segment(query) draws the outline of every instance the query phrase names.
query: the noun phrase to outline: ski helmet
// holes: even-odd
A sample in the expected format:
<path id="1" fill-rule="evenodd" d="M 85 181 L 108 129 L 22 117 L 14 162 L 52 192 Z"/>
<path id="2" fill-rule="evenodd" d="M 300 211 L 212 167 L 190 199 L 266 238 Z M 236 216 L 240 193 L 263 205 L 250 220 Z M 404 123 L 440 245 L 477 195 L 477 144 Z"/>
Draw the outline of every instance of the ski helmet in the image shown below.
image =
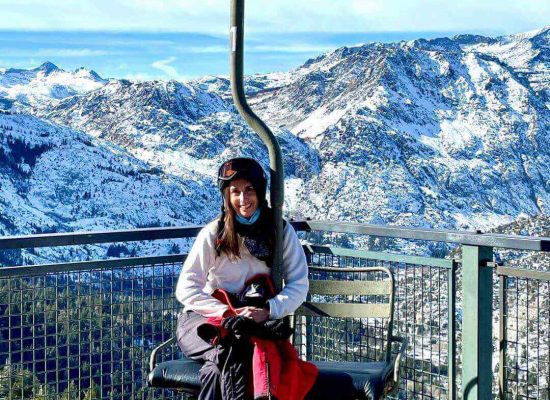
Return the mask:
<path id="1" fill-rule="evenodd" d="M 260 203 L 265 200 L 267 185 L 267 178 L 264 171 L 258 162 L 251 158 L 233 158 L 223 163 L 218 170 L 218 179 L 217 181 L 220 191 L 223 191 L 229 184 L 232 180 L 240 178 L 250 181 L 254 185 Z"/>

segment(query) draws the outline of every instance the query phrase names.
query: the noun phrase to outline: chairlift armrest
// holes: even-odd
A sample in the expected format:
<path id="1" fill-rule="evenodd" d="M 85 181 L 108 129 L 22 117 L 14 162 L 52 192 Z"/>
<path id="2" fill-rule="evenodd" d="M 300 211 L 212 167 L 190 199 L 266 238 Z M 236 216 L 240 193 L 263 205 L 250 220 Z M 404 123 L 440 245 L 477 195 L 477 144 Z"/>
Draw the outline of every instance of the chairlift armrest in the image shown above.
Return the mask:
<path id="1" fill-rule="evenodd" d="M 390 340 L 393 342 L 400 342 L 401 344 L 399 351 L 395 359 L 394 366 L 394 382 L 398 382 L 401 359 L 404 358 L 406 350 L 407 345 L 407 341 L 405 338 L 401 337 L 391 336 Z"/>
<path id="2" fill-rule="evenodd" d="M 168 346 L 177 341 L 176 340 L 176 339 L 177 338 L 173 337 L 168 340 L 162 343 L 158 346 L 154 348 L 150 356 L 149 368 L 149 372 L 153 370 L 156 364 L 156 358 L 159 351 L 163 348 Z"/>

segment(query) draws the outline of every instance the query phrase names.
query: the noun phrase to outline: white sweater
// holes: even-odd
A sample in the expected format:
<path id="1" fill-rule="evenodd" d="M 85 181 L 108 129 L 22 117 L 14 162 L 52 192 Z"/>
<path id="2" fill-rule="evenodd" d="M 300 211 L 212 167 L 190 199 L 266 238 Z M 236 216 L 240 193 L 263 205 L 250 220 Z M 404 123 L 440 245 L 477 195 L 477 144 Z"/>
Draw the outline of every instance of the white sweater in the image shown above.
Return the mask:
<path id="1" fill-rule="evenodd" d="M 192 248 L 183 266 L 176 288 L 175 296 L 184 306 L 184 310 L 192 310 L 206 317 L 222 316 L 229 307 L 211 296 L 214 290 L 219 288 L 235 294 L 243 289 L 246 281 L 258 274 L 269 274 L 270 270 L 264 262 L 251 255 L 245 245 L 241 244 L 240 251 L 241 257 L 235 261 L 231 261 L 224 252 L 218 257 L 215 248 L 218 221 L 214 220 L 207 225 L 200 231 Z M 269 301 L 270 309 L 270 318 L 279 319 L 295 311 L 306 298 L 309 287 L 307 262 L 301 245 L 293 227 L 287 222 L 283 232 L 284 239 L 283 248 L 283 275 L 285 282 L 283 290 Z"/>

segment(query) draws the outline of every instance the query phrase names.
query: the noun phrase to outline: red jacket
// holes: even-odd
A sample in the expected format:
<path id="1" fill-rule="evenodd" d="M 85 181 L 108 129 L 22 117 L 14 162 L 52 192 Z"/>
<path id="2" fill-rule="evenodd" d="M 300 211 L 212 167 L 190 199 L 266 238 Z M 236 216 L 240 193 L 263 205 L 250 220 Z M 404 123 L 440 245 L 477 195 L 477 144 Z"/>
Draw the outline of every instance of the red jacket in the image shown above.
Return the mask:
<path id="1" fill-rule="evenodd" d="M 303 400 L 317 379 L 318 368 L 313 364 L 299 359 L 296 350 L 288 340 L 269 340 L 251 337 L 250 341 L 254 345 L 252 365 L 254 399 L 265 398 L 281 400 Z M 216 298 L 229 305 L 229 315 L 236 315 L 236 311 L 231 303 L 229 295 L 223 289 L 218 289 L 212 294 Z M 220 328 L 223 318 L 208 318 L 208 323 Z M 248 284 L 258 278 L 265 279 L 263 275 L 251 279 Z M 225 336 L 228 332 L 221 332 L 221 337 Z"/>

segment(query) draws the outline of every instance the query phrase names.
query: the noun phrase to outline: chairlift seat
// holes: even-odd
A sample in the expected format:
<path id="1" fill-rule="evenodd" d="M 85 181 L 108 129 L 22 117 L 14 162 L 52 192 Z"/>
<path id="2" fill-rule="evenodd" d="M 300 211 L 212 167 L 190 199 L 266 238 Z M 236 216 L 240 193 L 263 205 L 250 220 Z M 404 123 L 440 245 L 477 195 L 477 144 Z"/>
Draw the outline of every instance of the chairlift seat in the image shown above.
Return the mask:
<path id="1" fill-rule="evenodd" d="M 382 397 L 383 393 L 389 391 L 392 383 L 391 376 L 395 368 L 391 363 L 381 362 L 351 362 L 318 361 L 313 362 L 319 369 L 319 375 L 306 400 L 342 400 L 365 399 L 378 399 Z M 150 387 L 179 390 L 192 395 L 198 395 L 200 388 L 199 373 L 202 363 L 183 357 L 185 358 L 159 363 L 149 374 L 148 380 Z"/>
<path id="2" fill-rule="evenodd" d="M 148 379 L 148 383 L 150 387 L 171 389 L 180 390 L 192 394 L 199 394 L 200 388 L 199 371 L 202 365 L 200 362 L 184 357 L 180 359 L 162 362 L 154 367 L 149 374 Z"/>
<path id="3" fill-rule="evenodd" d="M 295 317 L 305 319 L 302 324 L 308 325 L 308 318 L 315 317 L 348 318 L 380 318 L 389 320 L 385 337 L 386 346 L 384 361 L 353 362 L 345 361 L 312 361 L 319 369 L 319 374 L 313 387 L 308 395 L 307 400 L 330 400 L 379 399 L 397 390 L 399 381 L 400 363 L 406 348 L 406 341 L 402 338 L 393 336 L 392 331 L 394 291 L 393 276 L 390 270 L 384 267 L 342 268 L 310 266 L 310 271 L 337 273 L 345 272 L 360 273 L 379 273 L 388 278 L 383 280 L 320 280 L 310 279 L 310 290 L 307 301 L 296 310 Z M 162 348 L 175 343 L 175 337 L 154 348 L 150 361 L 150 372 L 148 378 L 148 383 L 150 387 L 180 390 L 191 395 L 197 395 L 200 390 L 199 372 L 202 363 L 186 358 L 156 363 L 157 354 Z M 330 296 L 350 299 L 358 296 L 377 297 L 377 302 L 369 304 L 362 302 L 348 302 L 344 303 L 327 301 Z M 392 354 L 391 346 L 393 342 L 401 343 L 398 354 Z M 309 249 L 305 246 L 306 255 L 320 248 Z M 293 336 L 300 335 L 296 331 Z"/>

